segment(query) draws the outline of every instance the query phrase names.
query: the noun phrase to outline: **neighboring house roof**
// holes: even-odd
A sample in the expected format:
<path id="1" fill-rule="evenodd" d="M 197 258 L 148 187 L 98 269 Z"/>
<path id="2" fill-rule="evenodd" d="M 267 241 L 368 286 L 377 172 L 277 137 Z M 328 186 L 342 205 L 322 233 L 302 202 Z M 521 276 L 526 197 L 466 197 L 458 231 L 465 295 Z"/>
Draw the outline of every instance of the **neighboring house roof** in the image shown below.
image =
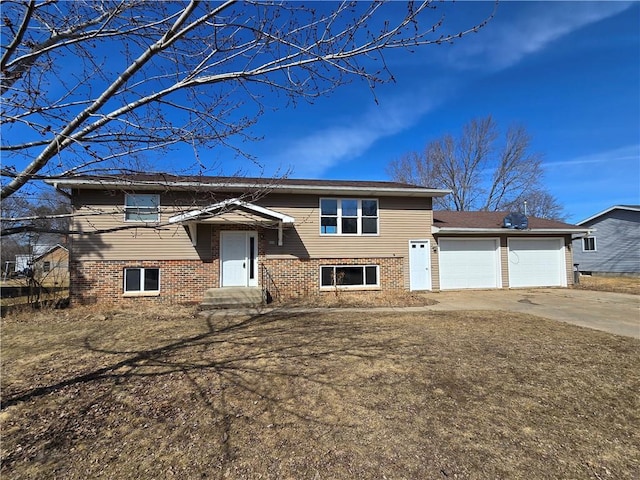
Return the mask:
<path id="1" fill-rule="evenodd" d="M 34 260 L 37 261 L 49 254 L 58 249 L 62 249 L 68 253 L 68 249 L 62 245 L 61 244 L 57 244 L 57 245 L 50 246 L 47 250 L 39 254 Z"/>
<path id="2" fill-rule="evenodd" d="M 534 217 L 528 217 L 528 229 L 524 230 L 510 229 L 503 227 L 503 220 L 510 212 L 482 211 L 433 211 L 433 233 L 499 233 L 520 234 L 541 233 L 570 234 L 588 233 L 590 229 L 558 221 Z"/>
<path id="3" fill-rule="evenodd" d="M 185 190 L 202 189 L 234 192 L 241 191 L 246 192 L 264 190 L 269 190 L 285 193 L 311 193 L 323 195 L 347 195 L 351 194 L 385 196 L 396 195 L 422 197 L 441 197 L 448 194 L 449 190 L 436 189 L 396 182 L 374 181 L 326 180 L 275 178 L 188 176 L 178 176 L 167 174 L 137 174 L 108 177 L 78 176 L 48 180 L 46 182 L 58 188 L 79 188 L 94 189 L 117 188 L 133 188 L 137 190 L 156 190 L 160 188 L 166 188 L 174 190 Z"/>
<path id="4" fill-rule="evenodd" d="M 640 212 L 640 205 L 615 205 L 611 207 L 579 222 L 577 222 L 577 225 L 582 225 L 596 219 L 609 213 L 615 210 L 620 210 L 633 211 Z"/>

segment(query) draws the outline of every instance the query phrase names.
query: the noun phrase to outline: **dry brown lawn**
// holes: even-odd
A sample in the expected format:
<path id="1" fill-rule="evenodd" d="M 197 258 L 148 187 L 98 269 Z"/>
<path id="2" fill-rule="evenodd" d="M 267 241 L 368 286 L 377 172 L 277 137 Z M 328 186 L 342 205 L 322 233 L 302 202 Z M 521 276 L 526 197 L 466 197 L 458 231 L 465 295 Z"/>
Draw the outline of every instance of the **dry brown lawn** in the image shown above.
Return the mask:
<path id="1" fill-rule="evenodd" d="M 640 295 L 640 277 L 619 276 L 615 277 L 601 276 L 588 276 L 584 275 L 580 277 L 580 284 L 575 286 L 575 288 L 622 293 L 626 293 Z"/>
<path id="2" fill-rule="evenodd" d="M 502 312 L 432 312 L 420 314 L 390 314 L 351 312 L 288 313 L 283 311 L 260 316 L 200 316 L 187 309 L 168 311 L 103 311 L 75 308 L 2 319 L 2 478 L 127 479 L 451 479 L 631 479 L 640 477 L 640 341 L 528 316 Z"/>

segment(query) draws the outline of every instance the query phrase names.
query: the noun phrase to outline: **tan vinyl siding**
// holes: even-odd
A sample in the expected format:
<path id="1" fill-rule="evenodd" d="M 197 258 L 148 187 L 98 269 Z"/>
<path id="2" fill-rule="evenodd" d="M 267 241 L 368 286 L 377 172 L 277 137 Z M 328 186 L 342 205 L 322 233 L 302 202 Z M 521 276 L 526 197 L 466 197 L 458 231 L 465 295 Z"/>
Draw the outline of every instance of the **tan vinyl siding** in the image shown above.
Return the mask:
<path id="1" fill-rule="evenodd" d="M 574 283 L 574 274 L 572 245 L 572 241 L 571 236 L 564 236 L 564 247 L 566 267 L 567 279 L 567 286 L 572 286 Z"/>
<path id="2" fill-rule="evenodd" d="M 73 219 L 72 230 L 87 232 L 87 235 L 75 235 L 73 241 L 73 254 L 77 260 L 180 260 L 199 259 L 198 251 L 194 248 L 183 225 L 164 225 L 157 229 L 148 227 L 154 224 L 124 222 L 124 192 L 93 191 L 87 190 L 77 197 L 77 201 L 82 203 L 76 205 L 77 213 L 90 216 L 78 216 Z M 161 195 L 161 223 L 165 221 L 179 209 L 165 206 Z M 96 231 L 125 227 L 129 228 L 98 235 L 91 234 Z"/>
<path id="3" fill-rule="evenodd" d="M 431 222 L 430 199 L 420 198 L 406 198 L 384 197 L 378 198 L 379 218 L 379 235 L 320 235 L 319 197 L 310 195 L 292 196 L 274 196 L 257 203 L 295 218 L 295 228 L 284 228 L 284 244 L 279 248 L 275 240 L 277 233 L 274 228 L 273 236 L 267 243 L 267 255 L 304 258 L 334 258 L 338 256 L 346 258 L 395 256 L 408 256 L 408 240 L 413 239 L 431 239 L 430 228 Z"/>

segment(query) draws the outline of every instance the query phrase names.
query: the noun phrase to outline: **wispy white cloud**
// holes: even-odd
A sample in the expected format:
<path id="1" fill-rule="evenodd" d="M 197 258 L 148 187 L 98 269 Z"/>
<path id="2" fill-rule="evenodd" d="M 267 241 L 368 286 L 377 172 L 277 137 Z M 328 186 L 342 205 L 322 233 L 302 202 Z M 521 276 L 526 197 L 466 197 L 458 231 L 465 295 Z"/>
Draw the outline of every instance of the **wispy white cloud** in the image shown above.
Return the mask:
<path id="1" fill-rule="evenodd" d="M 573 222 L 581 220 L 612 205 L 619 204 L 637 204 L 640 200 L 640 144 L 625 146 L 610 150 L 560 161 L 545 163 L 546 176 L 545 180 L 552 193 L 559 199 L 569 214 L 569 220 Z"/>
<path id="2" fill-rule="evenodd" d="M 284 168 L 291 166 L 295 177 L 318 177 L 334 166 L 362 155 L 379 140 L 399 133 L 417 124 L 421 118 L 449 97 L 465 78 L 458 73 L 456 82 L 450 82 L 446 88 L 436 88 L 432 86 L 406 90 L 401 94 L 382 98 L 382 105 L 354 115 L 348 122 L 319 129 L 302 138 L 297 138 L 287 143 L 287 147 L 271 156 L 270 162 Z M 619 13 L 631 6 L 630 2 L 531 2 L 520 4 L 518 9 L 509 10 L 511 19 L 492 22 L 470 41 L 457 43 L 451 50 L 446 63 L 455 70 L 463 69 L 467 70 L 476 69 L 479 74 L 495 72 L 516 64 L 528 55 L 540 51 L 559 38 L 588 25 Z M 584 162 L 598 162 L 595 158 L 580 160 Z"/>
<path id="3" fill-rule="evenodd" d="M 394 135 L 412 126 L 424 115 L 441 103 L 446 97 L 446 92 L 431 88 L 430 94 L 418 95 L 420 101 L 416 101 L 416 94 L 399 96 L 393 99 L 388 99 L 377 106 L 369 109 L 364 113 L 354 116 L 348 124 L 327 127 L 302 138 L 291 141 L 286 148 L 275 155 L 272 159 L 275 163 L 282 165 L 291 165 L 294 177 L 318 177 L 332 167 L 347 159 L 356 157 L 362 154 L 380 139 Z"/>
<path id="4" fill-rule="evenodd" d="M 498 22 L 501 12 L 498 6 L 497 19 L 490 23 L 472 41 L 460 43 L 457 47 L 449 51 L 448 64 L 453 67 L 461 70 L 480 69 L 487 71 L 497 71 L 514 65 L 528 55 L 542 50 L 554 41 L 579 29 L 617 14 L 631 7 L 634 2 L 552 2 L 530 2 L 522 5 L 516 16 Z"/>
<path id="5" fill-rule="evenodd" d="M 546 163 L 545 166 L 547 170 L 565 169 L 567 167 L 578 167 L 586 165 L 604 164 L 613 166 L 615 168 L 620 168 L 625 164 L 630 164 L 635 163 L 637 168 L 640 163 L 640 144 L 621 147 L 611 150 L 578 157 L 570 159 Z"/>

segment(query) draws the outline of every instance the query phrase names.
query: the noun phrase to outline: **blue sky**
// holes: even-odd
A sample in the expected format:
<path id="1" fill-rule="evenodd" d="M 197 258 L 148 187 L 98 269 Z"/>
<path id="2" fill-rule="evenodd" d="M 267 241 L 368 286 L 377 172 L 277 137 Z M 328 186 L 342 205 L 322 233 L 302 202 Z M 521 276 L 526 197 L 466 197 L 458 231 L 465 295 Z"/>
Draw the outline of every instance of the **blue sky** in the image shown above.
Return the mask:
<path id="1" fill-rule="evenodd" d="M 502 0 L 493 19 L 478 33 L 469 35 L 450 45 L 434 45 L 418 48 L 412 53 L 398 49 L 386 52 L 385 59 L 396 81 L 376 87 L 374 96 L 366 83 L 358 79 L 311 103 L 301 101 L 292 106 L 284 96 L 264 95 L 265 112 L 249 133 L 261 141 L 244 141 L 239 137 L 231 140 L 233 146 L 254 156 L 255 163 L 224 147 L 199 152 L 198 160 L 189 146 L 148 156 L 153 169 L 190 173 L 199 168 L 199 162 L 209 167 L 205 174 L 278 176 L 287 172 L 294 178 L 388 180 L 387 165 L 409 152 L 422 150 L 426 144 L 448 133 L 456 135 L 468 121 L 492 115 L 503 131 L 512 124 L 523 124 L 533 139 L 532 150 L 544 156 L 545 185 L 564 208 L 569 222 L 577 222 L 616 204 L 640 204 L 640 2 L 617 2 L 613 1 L 571 2 L 544 1 L 516 2 Z M 442 33 L 454 33 L 483 21 L 494 9 L 494 2 L 466 1 L 438 3 L 432 21 L 445 14 Z M 117 69 L 122 58 L 106 47 L 95 63 Z M 63 69 L 67 75 L 80 66 L 72 55 Z M 5 138 L 21 137 L 20 124 L 5 132 Z M 402 14 L 407 3 L 394 1 L 390 6 Z M 332 8 L 330 3 L 314 2 L 314 8 Z M 60 169 L 54 161 L 49 167 L 54 172 Z"/>
<path id="2" fill-rule="evenodd" d="M 568 221 L 575 223 L 615 204 L 640 204 L 640 2 L 508 2 L 500 3 L 496 17 L 482 30 L 450 46 L 427 46 L 412 54 L 394 51 L 386 57 L 397 82 L 376 88 L 377 105 L 365 84 L 356 81 L 312 103 L 267 112 L 251 132 L 264 137 L 262 141 L 240 145 L 258 159 L 259 164 L 223 162 L 228 172 L 241 166 L 247 175 L 273 175 L 291 169 L 293 178 L 387 180 L 386 164 L 408 152 L 420 150 L 430 141 L 446 133 L 457 133 L 466 121 L 491 114 L 503 129 L 515 122 L 525 126 L 533 138 L 533 149 L 543 155 L 547 187 L 565 209 Z M 450 29 L 476 21 L 491 11 L 493 3 L 463 2 L 447 5 L 446 25 Z"/>

